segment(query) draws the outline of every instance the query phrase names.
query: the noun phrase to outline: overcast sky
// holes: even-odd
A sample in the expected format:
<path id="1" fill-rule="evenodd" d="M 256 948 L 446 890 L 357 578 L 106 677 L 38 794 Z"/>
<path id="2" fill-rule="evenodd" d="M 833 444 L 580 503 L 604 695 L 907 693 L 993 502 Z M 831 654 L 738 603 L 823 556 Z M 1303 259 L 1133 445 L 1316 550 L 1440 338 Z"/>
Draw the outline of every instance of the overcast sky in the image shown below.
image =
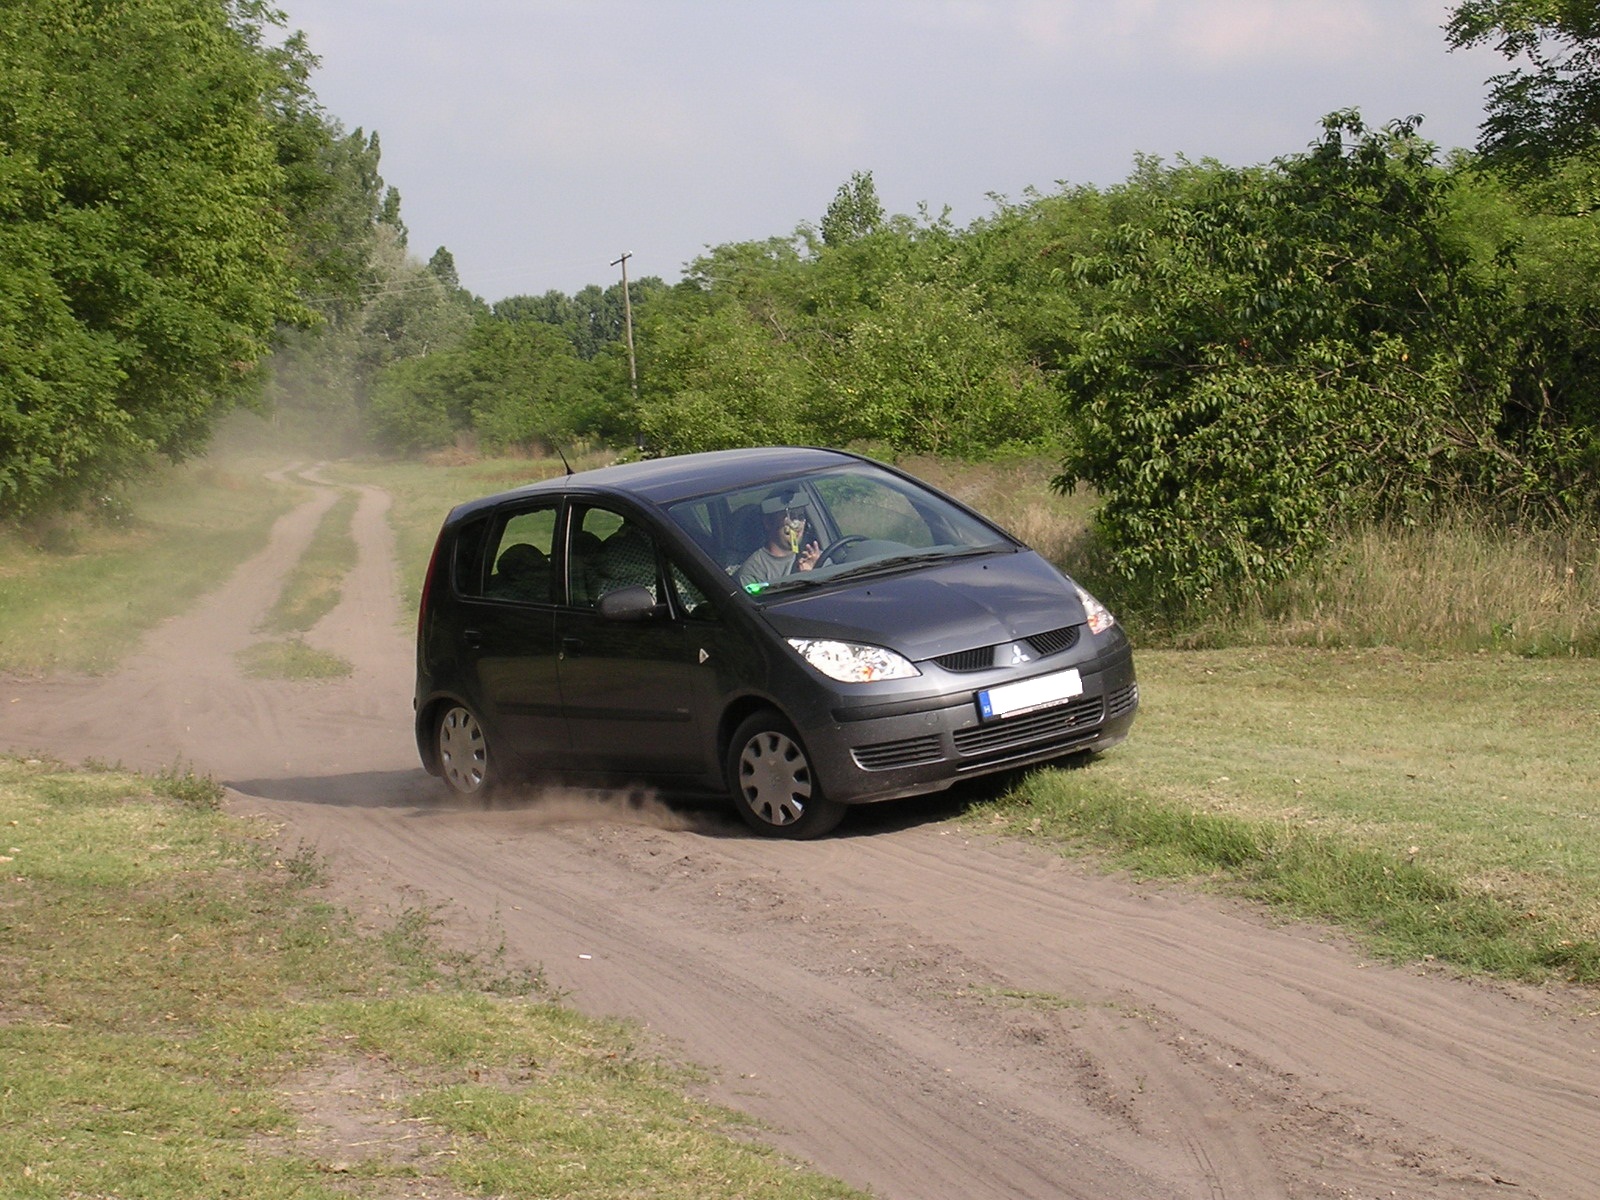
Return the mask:
<path id="1" fill-rule="evenodd" d="M 1029 186 L 1053 192 L 1060 183 L 1110 185 L 1127 178 L 1136 152 L 1254 164 L 1306 148 L 1325 112 L 1357 106 L 1370 124 L 1421 113 L 1424 135 L 1446 148 L 1475 144 L 1487 79 L 1506 65 L 1491 49 L 1448 53 L 1441 28 L 1452 5 L 1448 0 L 280 0 L 322 62 L 313 84 L 324 107 L 347 127 L 380 132 L 384 179 L 400 190 L 412 251 L 424 260 L 441 244 L 453 254 L 464 285 L 487 300 L 617 282 L 612 260 L 630 251 L 629 274 L 677 281 L 684 265 L 709 245 L 786 235 L 802 222 L 817 222 L 852 171 L 869 170 L 890 213 L 948 210 L 959 227 L 993 211 L 991 193 L 1017 198 Z"/>

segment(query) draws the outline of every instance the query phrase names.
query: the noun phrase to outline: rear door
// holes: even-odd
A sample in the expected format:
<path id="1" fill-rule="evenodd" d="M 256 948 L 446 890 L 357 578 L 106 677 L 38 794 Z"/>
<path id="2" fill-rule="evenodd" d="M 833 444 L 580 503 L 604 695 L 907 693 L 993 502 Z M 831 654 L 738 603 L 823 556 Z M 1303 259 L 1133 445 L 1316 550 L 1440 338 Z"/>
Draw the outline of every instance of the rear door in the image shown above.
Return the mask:
<path id="1" fill-rule="evenodd" d="M 500 749 L 536 767 L 564 766 L 571 751 L 561 704 L 554 625 L 559 591 L 555 546 L 560 500 L 553 497 L 505 505 L 494 514 L 487 535 L 486 550 L 476 579 L 469 584 L 475 594 L 464 597 L 466 609 L 463 630 L 467 658 L 476 662 L 477 689 L 491 726 L 503 743 Z"/>

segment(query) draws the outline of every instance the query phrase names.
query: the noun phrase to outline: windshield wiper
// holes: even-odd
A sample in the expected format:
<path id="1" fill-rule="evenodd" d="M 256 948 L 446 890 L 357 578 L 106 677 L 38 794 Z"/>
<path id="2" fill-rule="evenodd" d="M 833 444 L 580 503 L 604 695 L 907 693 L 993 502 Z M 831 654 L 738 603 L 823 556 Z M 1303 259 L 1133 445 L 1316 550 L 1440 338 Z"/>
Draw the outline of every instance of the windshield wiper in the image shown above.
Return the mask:
<path id="1" fill-rule="evenodd" d="M 910 566 L 1009 551 L 1015 548 L 999 542 L 987 545 L 950 550 L 930 550 L 899 554 L 807 572 L 794 572 L 769 583 L 746 588 L 752 595 L 763 596 L 890 572 Z"/>
<path id="2" fill-rule="evenodd" d="M 855 564 L 846 564 L 845 569 L 835 574 L 830 574 L 827 578 L 855 577 L 880 571 L 889 571 L 912 565 L 933 562 L 939 562 L 999 552 L 1008 548 L 1003 542 L 988 545 L 951 550 L 932 550 L 892 555 Z"/>

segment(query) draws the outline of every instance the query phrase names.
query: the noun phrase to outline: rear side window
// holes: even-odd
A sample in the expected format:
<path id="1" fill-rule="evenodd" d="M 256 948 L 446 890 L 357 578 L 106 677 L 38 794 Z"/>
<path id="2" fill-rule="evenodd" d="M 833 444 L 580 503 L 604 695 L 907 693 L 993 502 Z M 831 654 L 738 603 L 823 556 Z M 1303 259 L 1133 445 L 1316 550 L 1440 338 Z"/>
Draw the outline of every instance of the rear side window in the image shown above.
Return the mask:
<path id="1" fill-rule="evenodd" d="M 455 536 L 453 557 L 451 563 L 451 581 L 454 592 L 466 596 L 480 596 L 483 590 L 485 538 L 489 524 L 489 516 L 484 516 L 458 526 Z"/>
<path id="2" fill-rule="evenodd" d="M 558 502 L 551 500 L 537 505 L 523 506 L 498 514 L 487 560 L 488 570 L 483 594 L 489 598 L 522 603 L 546 604 L 554 602 L 556 575 L 553 562 Z"/>

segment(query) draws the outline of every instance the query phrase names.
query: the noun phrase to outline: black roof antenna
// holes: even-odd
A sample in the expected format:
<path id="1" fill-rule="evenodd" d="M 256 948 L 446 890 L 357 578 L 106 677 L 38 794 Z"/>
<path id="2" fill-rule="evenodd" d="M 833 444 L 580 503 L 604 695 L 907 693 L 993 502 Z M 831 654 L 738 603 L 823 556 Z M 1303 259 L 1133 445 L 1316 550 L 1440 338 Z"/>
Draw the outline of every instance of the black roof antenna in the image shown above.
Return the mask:
<path id="1" fill-rule="evenodd" d="M 568 477 L 574 474 L 574 472 L 561 449 L 558 444 L 555 448 L 565 468 L 565 472 Z"/>

